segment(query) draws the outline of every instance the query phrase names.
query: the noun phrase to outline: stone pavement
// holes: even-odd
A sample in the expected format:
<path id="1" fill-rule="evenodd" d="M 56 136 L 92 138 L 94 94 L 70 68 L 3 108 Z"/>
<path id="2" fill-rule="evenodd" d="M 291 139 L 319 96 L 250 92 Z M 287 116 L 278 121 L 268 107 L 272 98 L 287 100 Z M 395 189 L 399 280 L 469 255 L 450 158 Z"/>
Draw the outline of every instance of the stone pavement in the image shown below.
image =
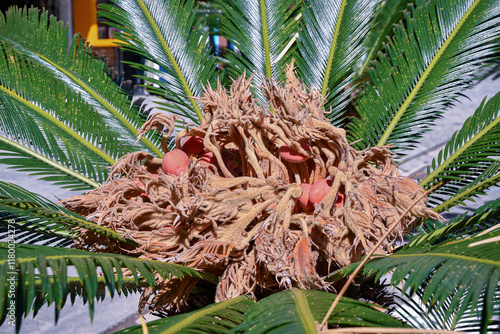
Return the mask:
<path id="1" fill-rule="evenodd" d="M 137 313 L 139 294 L 134 294 L 126 298 L 122 297 L 111 300 L 108 296 L 104 301 L 95 303 L 95 313 L 93 323 L 90 322 L 87 305 L 83 305 L 81 300 L 77 299 L 74 306 L 69 306 L 70 302 L 62 309 L 58 325 L 54 328 L 54 312 L 52 308 L 43 307 L 34 320 L 30 314 L 23 322 L 21 333 L 73 333 L 77 334 L 90 333 L 110 333 L 140 323 Z M 486 95 L 490 98 L 500 90 L 500 79 L 486 79 L 464 94 L 469 98 L 462 97 L 454 107 L 446 111 L 443 118 L 437 121 L 432 130 L 426 133 L 416 149 L 402 159 L 400 167 L 402 175 L 411 176 L 415 174 L 425 173 L 427 167 L 456 130 L 460 128 L 465 119 L 473 113 Z M 66 198 L 74 193 L 42 182 L 33 182 L 33 178 L 21 173 L 6 169 L 4 165 L 0 165 L 0 179 L 13 182 L 55 201 L 59 198 Z M 489 200 L 500 198 L 500 187 L 495 187 L 487 192 L 487 196 L 482 196 L 476 203 L 472 203 L 466 208 L 453 210 L 455 212 L 472 211 L 483 203 Z M 13 328 L 5 324 L 0 327 L 0 333 L 14 333 Z M 149 106 L 154 99 L 152 96 L 145 96 Z M 147 315 L 146 321 L 154 320 L 155 316 Z"/>

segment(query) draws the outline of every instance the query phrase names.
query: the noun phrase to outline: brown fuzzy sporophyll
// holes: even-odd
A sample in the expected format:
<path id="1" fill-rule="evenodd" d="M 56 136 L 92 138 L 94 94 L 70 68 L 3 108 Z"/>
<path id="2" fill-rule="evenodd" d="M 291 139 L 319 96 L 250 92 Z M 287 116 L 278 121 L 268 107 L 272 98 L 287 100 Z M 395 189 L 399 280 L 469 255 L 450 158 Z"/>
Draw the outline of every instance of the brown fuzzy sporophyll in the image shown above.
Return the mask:
<path id="1" fill-rule="evenodd" d="M 216 302 L 244 294 L 256 297 L 281 289 L 329 289 L 330 285 L 324 278 L 331 272 L 361 259 L 397 220 L 401 222 L 376 252 L 384 254 L 391 253 L 393 244 L 413 227 L 421 217 L 440 219 L 439 215 L 427 208 L 425 195 L 400 221 L 401 214 L 425 191 L 408 177 L 400 176 L 388 146 L 382 146 L 358 152 L 347 143 L 345 130 L 332 126 L 324 116 L 324 99 L 316 90 L 303 87 L 288 66 L 286 84 L 282 86 L 269 79 L 261 87 L 269 103 L 269 109 L 256 102 L 249 89 L 250 81 L 242 77 L 234 81 L 229 92 L 220 86 L 215 90 L 207 87 L 199 101 L 203 105 L 204 117 L 201 126 L 188 126 L 176 136 L 176 149 L 168 152 L 165 141 L 174 131 L 175 117 L 159 113 L 153 115 L 140 130 L 140 135 L 154 128 L 163 134 L 165 155 L 163 160 L 144 152 L 138 152 L 124 156 L 113 166 L 109 180 L 100 187 L 82 196 L 73 196 L 63 201 L 65 206 L 90 220 L 119 232 L 136 241 L 141 247 L 133 248 L 85 233 L 78 243 L 79 247 L 95 251 L 114 251 L 184 265 L 221 276 L 216 293 Z M 142 294 L 141 309 L 147 302 L 155 310 L 175 310 L 183 306 L 197 282 L 197 278 L 172 279 L 164 282 L 158 274 L 156 287 L 146 289 Z"/>

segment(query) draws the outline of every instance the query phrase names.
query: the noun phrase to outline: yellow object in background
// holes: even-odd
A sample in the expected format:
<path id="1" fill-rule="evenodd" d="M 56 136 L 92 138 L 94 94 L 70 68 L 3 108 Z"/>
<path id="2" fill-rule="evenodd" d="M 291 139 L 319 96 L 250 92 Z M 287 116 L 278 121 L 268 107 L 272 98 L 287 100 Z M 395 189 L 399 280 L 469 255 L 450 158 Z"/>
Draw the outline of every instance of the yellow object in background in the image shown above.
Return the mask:
<path id="1" fill-rule="evenodd" d="M 73 0 L 73 15 L 74 33 L 81 33 L 82 37 L 86 38 L 90 45 L 97 47 L 114 47 L 119 46 L 115 43 L 119 42 L 117 39 L 109 38 L 107 31 L 111 32 L 110 27 L 98 27 L 97 14 L 97 0 Z"/>

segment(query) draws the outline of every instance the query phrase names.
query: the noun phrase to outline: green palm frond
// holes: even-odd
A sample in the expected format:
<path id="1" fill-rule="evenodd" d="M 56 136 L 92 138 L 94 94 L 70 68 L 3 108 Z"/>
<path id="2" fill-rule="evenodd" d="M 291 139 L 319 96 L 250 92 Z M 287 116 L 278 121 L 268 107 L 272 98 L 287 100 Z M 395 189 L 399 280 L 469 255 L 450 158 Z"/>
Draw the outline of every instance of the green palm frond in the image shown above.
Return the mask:
<path id="1" fill-rule="evenodd" d="M 148 329 L 151 333 L 192 333 L 196 332 L 201 333 L 230 333 L 230 330 L 243 322 L 243 315 L 248 310 L 251 305 L 255 304 L 252 300 L 245 296 L 239 296 L 232 299 L 207 306 L 198 310 L 149 322 L 147 323 Z M 135 333 L 139 334 L 143 333 L 142 326 L 134 326 L 116 333 Z"/>
<path id="2" fill-rule="evenodd" d="M 369 31 L 366 37 L 366 42 L 365 46 L 367 51 L 362 64 L 359 70 L 359 74 L 362 74 L 365 70 L 370 62 L 375 58 L 378 52 L 382 49 L 384 41 L 386 40 L 393 29 L 393 25 L 399 22 L 404 17 L 403 10 L 407 8 L 410 3 L 414 3 L 414 0 L 386 0 L 381 2 L 378 6 Z"/>
<path id="3" fill-rule="evenodd" d="M 443 329 L 477 333 L 481 332 L 482 326 L 481 322 L 483 309 L 479 307 L 472 309 L 467 309 L 460 318 L 446 316 L 446 311 L 451 307 L 452 297 L 443 302 L 443 307 L 439 308 L 432 305 L 422 305 L 421 300 L 424 292 L 419 288 L 412 296 L 398 288 L 395 289 L 399 292 L 394 296 L 398 304 L 391 314 L 396 317 L 400 318 L 410 325 L 415 328 L 426 328 L 438 330 Z M 490 333 L 498 332 L 500 329 L 500 324 L 497 320 L 493 320 L 483 329 Z M 493 308 L 492 319 L 500 318 L 500 308 Z M 496 291 L 495 299 L 500 299 L 500 291 Z M 480 298 L 485 297 L 482 294 Z"/>
<path id="4" fill-rule="evenodd" d="M 408 246 L 392 255 L 372 260 L 365 265 L 364 271 L 365 275 L 376 275 L 376 280 L 380 279 L 384 274 L 392 272 L 391 285 L 396 286 L 404 281 L 405 287 L 413 293 L 418 289 L 423 289 L 422 300 L 424 304 L 445 310 L 445 320 L 455 324 L 467 311 L 479 308 L 483 309 L 480 320 L 482 333 L 487 329 L 488 323 L 492 320 L 493 310 L 500 307 L 499 291 L 500 271 L 500 228 L 493 229 L 467 238 L 460 237 L 433 245 L 426 244 L 420 245 L 417 240 L 414 245 Z M 349 267 L 348 272 L 355 268 L 356 264 Z"/>
<path id="5" fill-rule="evenodd" d="M 232 78 L 237 78 L 245 72 L 249 76 L 253 74 L 252 83 L 253 87 L 260 87 L 264 78 L 273 78 L 284 83 L 286 66 L 291 61 L 296 50 L 295 43 L 301 4 L 292 0 L 245 0 L 230 0 L 228 1 L 220 1 L 224 20 L 222 20 L 222 32 L 239 50 L 242 54 L 231 53 L 226 57 L 232 62 L 228 72 Z M 263 94 L 259 89 L 255 89 L 254 93 L 263 102 Z"/>
<path id="6" fill-rule="evenodd" d="M 244 322 L 236 328 L 233 332 L 243 333 L 247 332 L 258 333 L 267 333 L 277 331 L 284 333 L 317 333 L 316 324 L 321 322 L 335 299 L 336 294 L 312 290 L 305 291 L 294 288 L 289 291 L 284 291 L 263 299 L 256 303 L 245 313 Z M 328 320 L 328 325 L 344 327 L 383 327 L 404 327 L 402 322 L 374 308 L 370 304 L 343 297 Z"/>
<path id="7" fill-rule="evenodd" d="M 184 314 L 157 320 L 148 323 L 148 329 L 155 332 L 168 333 L 186 332 L 223 333 L 317 333 L 316 324 L 321 322 L 335 298 L 335 294 L 319 291 L 309 290 L 305 291 L 294 288 L 292 290 L 280 292 L 260 300 L 256 303 L 244 296 L 240 296 L 226 301 L 210 305 L 199 310 Z M 343 297 L 336 310 L 329 319 L 328 324 L 332 326 L 349 327 L 357 326 L 362 327 L 406 327 L 401 321 L 377 310 L 369 304 Z M 118 333 L 143 333 L 140 325 L 124 330 Z"/>
<path id="8" fill-rule="evenodd" d="M 451 139 L 439 153 L 437 159 L 433 159 L 432 164 L 427 171 L 428 176 L 421 181 L 420 185 L 427 189 L 441 182 L 445 183 L 429 196 L 429 202 L 434 205 L 441 204 L 434 209 L 439 213 L 476 195 L 480 195 L 484 189 L 500 181 L 499 172 L 500 172 L 498 160 L 500 156 L 500 93 L 498 93 L 487 102 L 485 98 L 474 114 L 465 121 L 461 129 L 454 133 Z"/>
<path id="9" fill-rule="evenodd" d="M 355 66 L 364 52 L 363 39 L 367 33 L 376 2 L 371 0 L 358 0 L 354 1 L 338 0 L 310 0 L 303 10 L 303 22 L 299 40 L 299 51 L 301 57 L 297 59 L 298 71 L 301 76 L 309 87 L 316 86 L 326 98 L 326 109 L 331 111 L 326 115 L 333 124 L 338 124 L 342 117 L 341 111 L 347 106 L 349 94 L 353 90 L 352 83 L 355 76 Z"/>
<path id="10" fill-rule="evenodd" d="M 469 183 L 452 193 L 450 197 L 440 204 L 432 209 L 436 212 L 442 212 L 454 206 L 461 205 L 465 205 L 465 201 L 474 201 L 474 197 L 481 195 L 486 195 L 485 190 L 500 183 L 500 161 L 499 159 L 487 168 L 471 182 L 467 180 Z M 438 194 L 431 194 L 431 198 Z"/>
<path id="11" fill-rule="evenodd" d="M 36 203 L 20 199 L 13 199 L 0 195 L 0 221 L 2 228 L 6 230 L 6 225 L 14 226 L 22 231 L 31 233 L 18 238 L 17 241 L 24 244 L 29 244 L 37 242 L 44 239 L 49 239 L 47 243 L 54 243 L 54 237 L 70 240 L 77 239 L 81 234 L 75 228 L 83 229 L 116 241 L 125 243 L 131 245 L 138 246 L 133 240 L 129 239 L 110 229 L 88 221 L 74 214 L 69 214 L 62 208 L 57 210 L 40 205 Z M 6 184 L 1 181 L 0 185 L 4 186 Z M 8 224 L 9 220 L 14 223 Z"/>
<path id="12" fill-rule="evenodd" d="M 451 2 L 444 0 L 423 1 L 419 0 L 416 7 L 412 6 L 410 11 L 405 12 L 405 20 L 394 28 L 394 37 L 385 47 L 385 53 L 379 52 L 378 62 L 369 71 L 373 84 L 367 86 L 358 102 L 357 108 L 362 120 L 355 120 L 350 132 L 350 141 L 362 140 L 356 144 L 356 148 L 389 144 L 395 145 L 394 151 L 400 154 L 405 150 L 414 147 L 416 142 L 432 123 L 470 84 L 481 71 L 481 64 L 493 55 L 500 31 L 500 16 L 498 12 L 500 5 L 499 0 L 463 0 Z"/>
<path id="13" fill-rule="evenodd" d="M 0 109 L 2 116 L 0 123 L 0 133 L 3 137 L 2 147 L 17 158 L 11 160 L 3 158 L 3 163 L 11 162 L 14 167 L 42 175 L 51 175 L 44 178 L 77 189 L 83 186 L 87 189 L 95 187 L 96 180 L 100 184 L 107 178 L 105 169 L 114 163 L 116 159 L 132 149 L 123 145 L 121 141 L 117 139 L 118 135 L 108 127 L 103 118 L 89 105 L 84 103 L 80 96 L 52 77 L 45 68 L 14 52 L 0 41 Z M 37 157 L 33 152 L 38 153 Z"/>
<path id="14" fill-rule="evenodd" d="M 454 238 L 465 237 L 482 232 L 499 223 L 500 217 L 500 198 L 489 202 L 488 202 L 480 207 L 469 217 L 466 213 L 456 216 L 447 223 L 443 223 L 438 221 L 428 220 L 423 227 L 427 230 L 422 232 L 419 236 L 410 241 L 407 247 L 419 246 L 428 244 L 431 245 L 443 238 L 449 239 Z"/>
<path id="15" fill-rule="evenodd" d="M 18 170 L 28 171 L 32 175 L 42 175 L 40 179 L 51 182 L 64 188 L 69 188 L 74 191 L 79 190 L 88 190 L 98 187 L 99 183 L 93 180 L 104 181 L 106 177 L 105 173 L 100 169 L 98 165 L 93 168 L 80 172 L 75 172 L 72 168 L 72 164 L 79 166 L 86 166 L 86 156 L 80 156 L 74 151 L 70 145 L 66 146 L 67 151 L 71 150 L 71 155 L 74 159 L 69 159 L 59 147 L 55 145 L 49 147 L 48 142 L 40 141 L 37 149 L 43 153 L 41 154 L 31 149 L 5 137 L 0 135 L 0 151 L 0 156 L 7 156 L 4 158 L 0 158 L 1 163 L 9 165 Z M 33 127 L 31 134 L 36 134 L 35 138 L 45 138 L 38 128 Z M 57 154 L 57 158 L 46 158 Z M 84 175 L 90 174 L 90 178 Z M 50 135 L 50 131 L 46 134 Z"/>
<path id="16" fill-rule="evenodd" d="M 35 245 L 15 244 L 15 261 L 8 260 L 9 244 L 5 242 L 0 242 L 0 273 L 2 277 L 16 277 L 16 326 L 19 327 L 24 314 L 29 313 L 32 309 L 37 295 L 36 290 L 36 282 L 41 278 L 41 298 L 47 299 L 50 304 L 54 303 L 58 313 L 64 304 L 68 292 L 67 285 L 67 274 L 68 266 L 74 266 L 83 285 L 89 304 L 90 315 L 93 316 L 94 302 L 99 290 L 97 268 L 101 269 L 111 295 L 115 292 L 116 287 L 121 290 L 124 277 L 122 273 L 122 267 L 130 270 L 136 283 L 144 283 L 153 287 L 156 283 L 154 272 L 167 279 L 172 276 L 182 278 L 186 275 L 213 281 L 217 279 L 211 275 L 199 273 L 190 268 L 174 264 L 151 260 L 147 260 L 116 254 L 99 254 L 73 249 L 51 247 Z M 0 309 L 3 309 L 10 299 L 7 292 L 10 287 L 8 281 L 4 279 L 0 283 Z"/>
<path id="17" fill-rule="evenodd" d="M 131 105 L 131 95 L 126 93 L 113 79 L 106 63 L 96 58 L 88 47 L 75 35 L 69 48 L 67 38 L 68 28 L 64 26 L 63 21 L 58 21 L 52 16 L 49 21 L 47 12 L 40 13 L 37 9 L 24 10 L 13 8 L 7 12 L 5 17 L 0 14 L 0 40 L 6 48 L 10 48 L 30 59 L 33 63 L 45 67 L 45 75 L 54 77 L 70 91 L 74 92 L 74 96 L 80 95 L 81 103 L 87 105 L 101 114 L 106 124 L 115 132 L 128 134 L 116 137 L 127 146 L 133 146 L 139 127 L 144 123 L 146 119 L 137 106 Z M 164 156 L 160 148 L 160 140 L 151 133 L 136 144 L 137 149 L 152 152 L 159 156 Z M 42 87 L 42 83 L 38 83 L 38 87 Z"/>
<path id="18" fill-rule="evenodd" d="M 120 287 L 116 283 L 115 288 L 112 292 L 107 288 L 109 283 L 107 282 L 105 277 L 97 277 L 96 301 L 103 301 L 107 295 L 106 290 L 108 290 L 110 298 L 114 298 L 115 293 L 119 296 L 128 296 L 129 294 L 141 292 L 143 288 L 149 286 L 143 281 L 138 282 L 133 278 L 122 277 L 122 282 Z M 76 297 L 81 297 L 84 304 L 85 304 L 89 301 L 84 283 L 77 277 L 68 277 L 67 280 L 66 291 L 66 295 L 70 297 L 71 305 L 74 305 L 76 301 Z M 35 317 L 42 306 L 47 305 L 50 307 L 53 301 L 49 301 L 47 294 L 42 294 L 42 286 L 43 280 L 39 278 L 35 280 L 35 299 L 33 303 L 33 317 Z M 48 285 L 54 285 L 54 278 L 50 278 Z M 58 323 L 59 312 L 56 312 L 55 322 Z M 64 299 L 61 306 L 62 309 L 67 301 Z"/>
<path id="19" fill-rule="evenodd" d="M 87 221 L 81 216 L 51 202 L 47 199 L 14 184 L 0 181 L 0 233 L 3 237 L 9 233 L 9 229 L 16 228 L 16 242 L 27 244 L 33 243 L 44 244 L 50 244 L 53 246 L 67 246 L 73 243 L 73 240 L 81 235 L 78 229 L 83 229 L 116 241 L 131 245 L 136 245 L 135 242 L 110 229 L 104 227 L 92 222 Z"/>
<path id="20" fill-rule="evenodd" d="M 164 104 L 171 112 L 188 117 L 194 122 L 199 123 L 203 117 L 201 110 L 194 97 L 200 97 L 203 90 L 203 85 L 212 84 L 215 78 L 216 65 L 215 58 L 210 55 L 207 42 L 208 33 L 203 32 L 202 22 L 195 21 L 196 13 L 193 0 L 184 1 L 178 0 L 166 1 L 144 0 L 112 0 L 117 6 L 102 4 L 99 16 L 109 20 L 108 24 L 122 31 L 114 37 L 122 41 L 123 49 L 137 54 L 149 60 L 163 68 L 166 72 L 148 66 L 135 64 L 131 65 L 149 72 L 159 77 L 160 81 L 144 76 L 145 80 L 158 85 L 167 92 L 166 98 L 175 105 Z M 160 90 L 155 91 L 162 95 L 166 94 Z"/>

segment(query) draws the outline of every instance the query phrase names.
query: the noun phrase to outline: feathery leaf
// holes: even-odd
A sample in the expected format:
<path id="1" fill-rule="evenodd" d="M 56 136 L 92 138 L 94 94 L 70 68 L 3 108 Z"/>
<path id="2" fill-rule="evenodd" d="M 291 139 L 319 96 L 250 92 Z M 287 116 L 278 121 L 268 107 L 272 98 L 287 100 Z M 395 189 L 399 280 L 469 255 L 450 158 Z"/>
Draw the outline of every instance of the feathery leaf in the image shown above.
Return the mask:
<path id="1" fill-rule="evenodd" d="M 365 265 L 364 271 L 365 275 L 376 275 L 376 281 L 385 274 L 392 271 L 391 285 L 396 286 L 404 281 L 405 286 L 413 292 L 420 288 L 425 289 L 421 299 L 425 304 L 446 309 L 445 320 L 452 318 L 454 322 L 462 317 L 466 311 L 480 308 L 484 310 L 481 315 L 481 330 L 485 331 L 495 309 L 500 306 L 499 292 L 500 270 L 500 229 L 496 228 L 479 234 L 472 237 L 442 242 L 436 245 L 425 244 L 408 246 L 392 255 L 372 260 Z M 348 267 L 346 273 L 350 272 L 356 267 L 356 263 Z"/>
<path id="2" fill-rule="evenodd" d="M 247 332 L 260 333 L 280 332 L 285 333 L 317 333 L 315 324 L 321 322 L 335 298 L 336 294 L 319 291 L 309 290 L 304 291 L 294 288 L 290 290 L 277 293 L 263 299 L 251 307 L 245 314 L 244 322 L 233 330 L 233 332 L 243 333 Z M 343 297 L 337 307 L 328 320 L 328 325 L 347 327 L 358 326 L 375 327 L 379 326 L 390 327 L 404 327 L 402 322 L 373 308 L 370 304 Z"/>
<path id="3" fill-rule="evenodd" d="M 81 95 L 81 99 L 103 116 L 106 123 L 114 132 L 128 135 L 116 137 L 127 146 L 132 146 L 135 142 L 134 138 L 137 134 L 140 127 L 146 120 L 137 106 L 131 105 L 131 95 L 125 94 L 120 86 L 116 84 L 112 77 L 108 74 L 110 70 L 106 63 L 96 58 L 89 47 L 76 34 L 69 48 L 67 38 L 68 28 L 64 26 L 63 21 L 57 21 L 55 17 L 49 19 L 46 10 L 40 13 L 37 9 L 23 10 L 12 7 L 6 14 L 6 16 L 0 15 L 0 40 L 11 48 L 45 68 L 46 74 L 55 78 L 75 93 Z M 161 157 L 160 143 L 158 138 L 151 134 L 140 140 L 136 149 L 150 151 Z"/>
<path id="4" fill-rule="evenodd" d="M 148 330 L 152 332 L 165 334 L 170 333 L 189 333 L 193 332 L 204 333 L 230 333 L 230 330 L 240 324 L 243 320 L 243 315 L 254 302 L 246 296 L 239 296 L 232 299 L 213 304 L 197 310 L 190 312 L 157 320 L 147 323 Z M 135 333 L 139 334 L 144 332 L 141 325 L 122 330 L 116 333 Z"/>
<path id="5" fill-rule="evenodd" d="M 110 292 L 113 295 L 116 288 L 121 291 L 124 279 L 121 268 L 128 268 L 132 273 L 137 284 L 143 282 L 151 287 L 156 284 L 154 273 L 158 273 L 164 278 L 175 276 L 181 279 L 186 275 L 214 281 L 211 275 L 199 273 L 190 268 L 174 264 L 151 260 L 147 260 L 116 254 L 97 254 L 80 250 L 33 245 L 15 244 L 16 260 L 10 261 L 8 255 L 9 245 L 5 242 L 0 242 L 0 272 L 2 277 L 17 277 L 16 300 L 16 320 L 19 326 L 24 314 L 29 313 L 35 301 L 36 293 L 36 281 L 41 278 L 41 296 L 48 299 L 50 303 L 54 303 L 58 313 L 64 304 L 68 292 L 67 285 L 67 267 L 71 265 L 75 266 L 88 298 L 91 317 L 93 313 L 94 301 L 98 293 L 98 278 L 96 270 L 100 266 Z M 9 286 L 8 280 L 1 280 L 0 285 L 0 309 L 4 309 L 4 305 L 11 299 L 6 297 Z M 40 273 L 40 277 L 37 277 L 36 271 Z"/>
<path id="6" fill-rule="evenodd" d="M 382 48 L 384 40 L 385 41 L 393 29 L 393 25 L 399 22 L 404 16 L 402 11 L 408 7 L 409 3 L 413 3 L 413 0 L 386 0 L 379 3 L 369 31 L 366 37 L 366 43 L 365 45 L 367 52 L 365 56 L 361 67 L 358 74 L 362 74 L 368 65 Z"/>
<path id="7" fill-rule="evenodd" d="M 500 198 L 489 202 L 476 209 L 470 218 L 466 213 L 456 216 L 447 223 L 442 223 L 438 221 L 429 220 L 424 225 L 428 231 L 425 231 L 415 238 L 406 246 L 411 247 L 418 245 L 431 245 L 443 238 L 446 238 L 447 240 L 460 238 L 479 233 L 484 231 L 499 223 L 500 213 Z"/>
<path id="8" fill-rule="evenodd" d="M 200 108 L 194 98 L 201 96 L 203 90 L 201 85 L 212 84 L 215 78 L 216 63 L 215 58 L 210 55 L 207 42 L 208 34 L 203 32 L 203 26 L 201 21 L 196 21 L 196 13 L 193 0 L 182 1 L 178 0 L 166 1 L 144 0 L 112 0 L 117 6 L 104 4 L 100 6 L 101 10 L 98 15 L 110 21 L 106 23 L 124 32 L 115 34 L 115 38 L 119 39 L 124 50 L 133 52 L 159 65 L 164 71 L 143 65 L 132 65 L 138 68 L 148 71 L 162 79 L 154 82 L 167 92 L 167 99 L 174 104 L 176 113 L 189 118 L 198 124 L 203 116 Z M 145 76 L 144 80 L 151 80 Z"/>
<path id="9" fill-rule="evenodd" d="M 377 2 L 369 0 L 357 0 L 353 1 L 339 0 L 310 0 L 304 8 L 299 43 L 300 56 L 297 61 L 299 75 L 304 79 L 306 85 L 320 89 L 322 94 L 326 97 L 326 109 L 332 108 L 326 115 L 333 124 L 339 124 L 343 116 L 342 112 L 348 102 L 349 95 L 353 88 L 352 83 L 355 76 L 355 66 L 364 52 L 363 39 L 368 32 L 369 24 Z"/>
<path id="10" fill-rule="evenodd" d="M 248 76 L 253 75 L 252 81 L 253 87 L 260 87 L 264 78 L 272 78 L 284 82 L 286 65 L 291 62 L 295 50 L 294 43 L 296 36 L 300 11 L 300 4 L 292 0 L 230 0 L 220 2 L 224 20 L 222 20 L 222 34 L 228 38 L 238 49 L 242 53 L 229 53 L 227 58 L 232 62 L 228 70 L 232 78 L 240 77 L 245 71 Z M 258 89 L 254 89 L 254 94 L 264 103 L 263 93 Z"/>
<path id="11" fill-rule="evenodd" d="M 423 179 L 419 184 L 425 188 L 429 188 L 441 182 L 445 183 L 429 196 L 429 202 L 434 205 L 443 204 L 435 209 L 440 212 L 473 196 L 482 194 L 484 189 L 500 181 L 499 175 L 500 143 L 500 93 L 498 93 L 487 102 L 485 98 L 474 114 L 465 121 L 461 129 L 454 133 L 451 139 L 439 153 L 437 159 L 433 159 L 432 164 L 427 171 L 428 176 Z"/>
<path id="12" fill-rule="evenodd" d="M 394 151 L 400 154 L 404 150 L 414 147 L 416 142 L 432 123 L 474 79 L 481 72 L 481 64 L 493 55 L 500 31 L 500 0 L 463 0 L 451 2 L 446 0 L 418 1 L 416 7 L 412 6 L 410 11 L 405 12 L 405 20 L 394 27 L 394 38 L 385 46 L 385 53 L 379 52 L 379 57 L 373 68 L 369 71 L 374 85 L 367 85 L 358 102 L 357 109 L 363 121 L 355 121 L 351 128 L 350 141 L 363 140 L 356 144 L 356 148 L 389 144 L 395 144 Z"/>

